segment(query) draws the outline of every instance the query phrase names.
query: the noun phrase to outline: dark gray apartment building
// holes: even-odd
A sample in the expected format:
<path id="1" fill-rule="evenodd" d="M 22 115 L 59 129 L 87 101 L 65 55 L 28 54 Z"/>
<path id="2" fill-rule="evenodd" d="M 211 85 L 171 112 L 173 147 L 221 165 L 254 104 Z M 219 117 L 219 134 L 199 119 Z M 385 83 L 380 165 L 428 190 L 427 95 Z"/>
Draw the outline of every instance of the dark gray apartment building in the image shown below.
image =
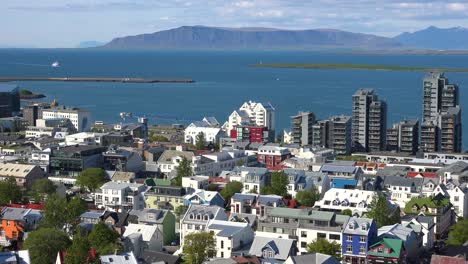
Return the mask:
<path id="1" fill-rule="evenodd" d="M 292 139 L 294 144 L 298 144 L 301 146 L 311 145 L 313 140 L 313 126 L 315 122 L 315 117 L 314 113 L 308 112 L 300 112 L 296 115 L 291 117 L 292 121 L 291 126 Z"/>
<path id="2" fill-rule="evenodd" d="M 419 143 L 419 120 L 405 120 L 398 123 L 394 123 L 392 127 L 387 129 L 386 139 L 387 149 L 388 151 L 403 152 L 407 153 L 414 154 L 418 151 Z"/>

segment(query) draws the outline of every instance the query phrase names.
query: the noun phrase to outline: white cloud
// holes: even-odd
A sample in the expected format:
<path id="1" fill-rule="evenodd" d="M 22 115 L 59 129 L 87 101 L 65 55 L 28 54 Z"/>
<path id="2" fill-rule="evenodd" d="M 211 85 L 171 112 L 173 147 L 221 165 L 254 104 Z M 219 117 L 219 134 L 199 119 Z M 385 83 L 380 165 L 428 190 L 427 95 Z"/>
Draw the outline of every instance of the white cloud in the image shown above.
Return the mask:
<path id="1" fill-rule="evenodd" d="M 447 9 L 453 11 L 463 11 L 467 9 L 467 8 L 466 4 L 460 3 L 450 3 L 446 5 Z"/>
<path id="2" fill-rule="evenodd" d="M 241 1 L 233 3 L 234 6 L 241 8 L 248 8 L 256 6 L 254 2 L 246 1 Z"/>

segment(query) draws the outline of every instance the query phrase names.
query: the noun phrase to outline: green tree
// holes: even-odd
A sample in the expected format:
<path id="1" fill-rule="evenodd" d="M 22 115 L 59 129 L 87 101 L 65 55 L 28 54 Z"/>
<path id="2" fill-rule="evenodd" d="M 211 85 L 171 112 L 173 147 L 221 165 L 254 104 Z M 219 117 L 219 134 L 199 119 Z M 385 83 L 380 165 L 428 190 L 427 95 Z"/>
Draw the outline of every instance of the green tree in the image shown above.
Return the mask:
<path id="1" fill-rule="evenodd" d="M 180 205 L 175 208 L 174 213 L 177 219 L 180 219 L 186 212 L 188 208 L 188 206 L 186 205 Z"/>
<path id="2" fill-rule="evenodd" d="M 67 264 L 77 264 L 88 263 L 90 259 L 90 254 L 91 246 L 87 236 L 83 235 L 82 229 L 78 229 L 76 233 L 73 238 L 72 245 L 66 250 L 65 261 L 63 261 Z"/>
<path id="3" fill-rule="evenodd" d="M 7 203 L 17 203 L 21 201 L 22 195 L 21 188 L 17 185 L 16 180 L 12 177 L 10 177 L 5 180 L 1 181 L 0 179 L 0 205 L 3 205 Z"/>
<path id="4" fill-rule="evenodd" d="M 316 201 L 320 200 L 320 195 L 318 191 L 315 187 L 313 187 L 307 190 L 302 190 L 296 193 L 296 200 L 299 204 L 303 206 L 312 207 L 315 203 Z"/>
<path id="5" fill-rule="evenodd" d="M 400 217 L 400 213 L 399 208 L 394 209 L 390 208 L 387 200 L 385 194 L 381 193 L 374 197 L 369 206 L 370 209 L 367 213 L 367 217 L 375 220 L 378 227 L 381 227 L 387 225 L 392 225 L 401 222 Z"/>
<path id="6" fill-rule="evenodd" d="M 317 239 L 311 243 L 307 244 L 307 252 L 310 253 L 317 253 L 326 254 L 334 257 L 338 259 L 340 258 L 341 245 L 334 241 L 330 242 L 326 239 L 322 238 Z"/>
<path id="7" fill-rule="evenodd" d="M 205 261 L 215 256 L 216 254 L 216 242 L 213 234 L 206 232 L 199 232 L 195 233 L 192 233 L 185 236 L 183 249 L 182 256 L 185 263 L 196 264 L 201 264 Z"/>
<path id="8" fill-rule="evenodd" d="M 218 191 L 218 186 L 219 185 L 212 183 L 208 185 L 207 190 L 210 191 Z"/>
<path id="9" fill-rule="evenodd" d="M 181 162 L 180 160 L 179 164 L 176 169 L 177 174 L 175 178 L 173 180 L 173 185 L 178 186 L 182 186 L 182 177 L 189 177 L 193 175 L 193 173 L 190 161 L 185 157 L 182 157 Z"/>
<path id="10" fill-rule="evenodd" d="M 155 132 L 150 132 L 149 139 L 150 142 L 169 142 L 169 139 L 166 137 L 162 135 L 157 135 L 153 133 Z"/>
<path id="11" fill-rule="evenodd" d="M 341 211 L 342 216 L 343 215 L 352 216 L 352 211 L 349 209 L 345 209 Z"/>
<path id="12" fill-rule="evenodd" d="M 57 194 L 52 194 L 47 199 L 43 213 L 44 218 L 42 219 L 41 224 L 43 227 L 47 227 L 59 229 L 72 228 L 78 223 L 78 217 L 87 210 L 85 202 L 78 197 L 74 197 L 69 201 L 65 198 L 60 198 Z"/>
<path id="13" fill-rule="evenodd" d="M 288 193 L 287 192 L 287 186 L 289 183 L 288 177 L 287 173 L 274 171 L 271 175 L 271 184 L 265 188 L 264 189 L 264 194 L 273 194 L 285 197 Z"/>
<path id="14" fill-rule="evenodd" d="M 455 225 L 451 226 L 448 236 L 447 244 L 454 245 L 458 246 L 462 245 L 466 242 L 468 241 L 468 219 L 460 219 Z"/>
<path id="15" fill-rule="evenodd" d="M 71 242 L 68 236 L 65 232 L 58 230 L 54 228 L 41 228 L 37 230 L 30 232 L 28 236 L 23 245 L 25 250 L 26 248 L 29 252 L 32 263 L 39 264 L 46 264 L 55 263 L 55 260 L 59 251 L 67 249 L 70 246 Z"/>
<path id="16" fill-rule="evenodd" d="M 243 184 L 240 182 L 236 181 L 232 181 L 228 183 L 227 183 L 223 190 L 222 189 L 220 193 L 221 195 L 225 201 L 226 204 L 229 204 L 230 201 L 232 196 L 236 193 L 240 193 L 241 192 L 243 188 Z"/>
<path id="17" fill-rule="evenodd" d="M 104 170 L 100 168 L 89 168 L 84 170 L 83 170 L 77 178 L 76 184 L 82 187 L 88 188 L 91 192 L 94 192 L 94 190 L 102 186 L 102 184 L 106 182 L 106 178 Z"/>
<path id="18" fill-rule="evenodd" d="M 203 132 L 199 132 L 196 137 L 195 141 L 195 146 L 197 150 L 204 150 L 206 147 L 206 141 L 205 136 Z"/>
<path id="19" fill-rule="evenodd" d="M 99 222 L 98 224 L 94 225 L 93 229 L 88 237 L 91 247 L 93 247 L 98 255 L 103 255 L 110 254 L 115 252 L 115 250 L 120 251 L 122 250 L 121 245 L 117 241 L 119 234 L 114 230 L 110 228 L 103 222 Z"/>
<path id="20" fill-rule="evenodd" d="M 46 196 L 55 193 L 57 187 L 51 180 L 47 179 L 43 178 L 45 179 L 41 179 L 35 180 L 31 188 L 31 195 L 35 198 L 37 202 L 43 202 Z"/>

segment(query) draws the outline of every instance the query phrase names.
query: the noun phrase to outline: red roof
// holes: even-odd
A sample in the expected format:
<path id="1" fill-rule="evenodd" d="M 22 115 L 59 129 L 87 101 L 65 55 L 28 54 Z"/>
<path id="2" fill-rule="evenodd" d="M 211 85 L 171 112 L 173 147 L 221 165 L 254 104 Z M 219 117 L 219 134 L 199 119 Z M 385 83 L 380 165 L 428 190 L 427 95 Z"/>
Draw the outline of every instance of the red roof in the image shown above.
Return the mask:
<path id="1" fill-rule="evenodd" d="M 410 177 L 415 177 L 419 175 L 420 175 L 425 178 L 436 178 L 437 176 L 437 174 L 436 173 L 422 172 L 407 172 L 407 176 Z"/>
<path id="2" fill-rule="evenodd" d="M 356 162 L 355 166 L 360 167 L 364 167 L 366 164 L 366 162 Z"/>
<path id="3" fill-rule="evenodd" d="M 229 182 L 229 179 L 225 178 L 217 177 L 210 177 L 209 179 L 209 183 L 214 183 L 218 182 L 221 183 L 225 182 Z"/>
<path id="4" fill-rule="evenodd" d="M 448 256 L 432 255 L 431 262 L 431 264 L 468 264 L 468 260 L 467 262 L 463 257 L 452 257 Z"/>
<path id="5" fill-rule="evenodd" d="M 45 206 L 45 204 L 24 204 L 26 205 L 20 204 L 6 204 L 6 207 L 20 208 L 31 209 L 39 210 L 43 210 Z"/>

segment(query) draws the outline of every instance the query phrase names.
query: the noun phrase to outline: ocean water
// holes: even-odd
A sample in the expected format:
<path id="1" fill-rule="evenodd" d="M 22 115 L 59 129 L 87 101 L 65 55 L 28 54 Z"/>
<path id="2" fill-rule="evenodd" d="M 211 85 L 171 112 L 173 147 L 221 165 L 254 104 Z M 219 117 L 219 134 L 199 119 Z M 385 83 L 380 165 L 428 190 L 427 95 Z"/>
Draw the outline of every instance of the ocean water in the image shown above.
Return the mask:
<path id="1" fill-rule="evenodd" d="M 113 51 L 91 50 L 40 50 L 2 49 L 0 53 L 0 76 L 49 77 L 109 77 L 192 78 L 196 83 L 186 84 L 165 83 L 145 84 L 49 82 L 15 82 L 22 88 L 47 95 L 46 100 L 57 99 L 60 104 L 86 108 L 91 111 L 94 120 L 119 122 L 119 112 L 131 112 L 136 116 L 147 116 L 151 124 L 187 123 L 205 116 L 214 116 L 223 123 L 232 111 L 248 100 L 271 102 L 276 109 L 276 120 L 277 132 L 290 126 L 290 117 L 300 111 L 313 111 L 318 118 L 327 118 L 332 115 L 351 114 L 351 96 L 359 88 L 374 88 L 381 98 L 388 101 L 388 125 L 403 119 L 421 119 L 422 85 L 423 72 L 348 70 L 275 69 L 250 67 L 256 63 L 355 63 L 429 67 L 468 68 L 468 55 L 372 55 L 350 54 L 328 54 L 300 51 L 275 51 L 256 52 L 237 51 Z M 465 129 L 463 138 L 464 149 L 468 149 L 468 136 L 467 132 L 468 113 L 464 112 L 468 104 L 468 73 L 446 73 L 451 82 L 459 84 Z M 49 65 L 57 59 L 62 66 L 54 69 Z"/>

